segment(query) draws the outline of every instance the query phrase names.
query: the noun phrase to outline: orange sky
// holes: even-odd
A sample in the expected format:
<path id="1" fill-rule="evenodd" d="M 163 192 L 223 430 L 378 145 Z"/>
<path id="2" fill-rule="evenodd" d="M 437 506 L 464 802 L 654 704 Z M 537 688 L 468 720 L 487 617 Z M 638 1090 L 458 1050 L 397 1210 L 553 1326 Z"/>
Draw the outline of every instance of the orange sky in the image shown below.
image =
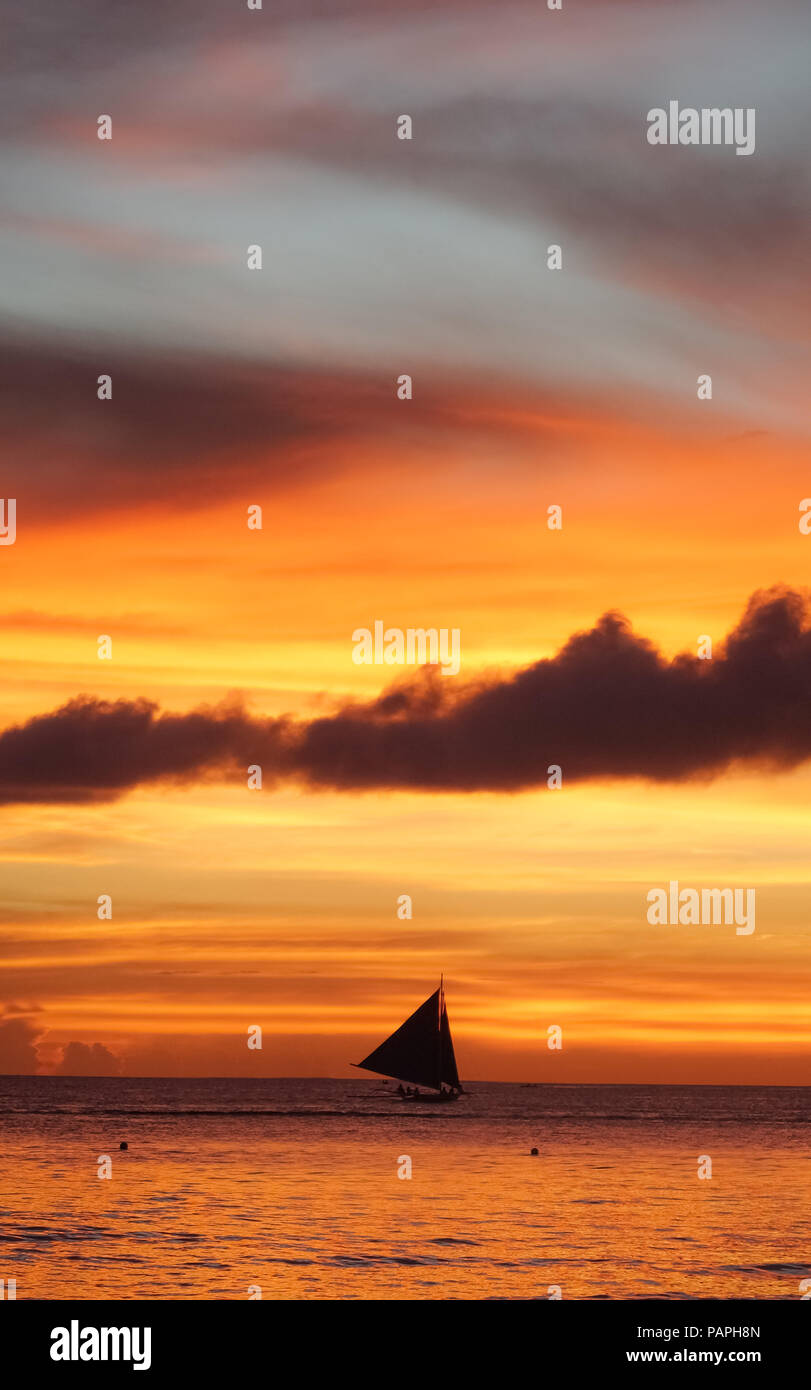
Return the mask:
<path id="1" fill-rule="evenodd" d="M 807 242 L 798 213 L 806 74 L 765 14 L 735 33 L 707 18 L 698 68 L 674 6 L 649 5 L 640 24 L 619 7 L 585 3 L 551 21 L 543 7 L 518 4 L 510 27 L 473 0 L 468 5 L 341 7 L 327 19 L 264 16 L 264 28 L 202 3 L 192 32 L 169 8 L 155 27 L 132 10 L 125 37 L 101 24 L 79 54 L 66 41 L 58 11 L 41 25 L 42 71 L 17 75 L 8 98 L 18 118 L 0 144 L 9 215 L 0 221 L 6 337 L 3 495 L 18 499 L 16 543 L 0 547 L 0 733 L 81 695 L 154 702 L 178 714 L 240 694 L 255 715 L 313 719 L 350 700 L 374 700 L 393 672 L 352 664 L 352 632 L 374 625 L 460 629 L 463 682 L 537 663 L 612 609 L 671 658 L 709 635 L 719 651 L 753 593 L 780 584 L 806 590 L 810 539 L 798 531 L 798 505 L 807 494 Z M 68 1043 L 99 1044 L 126 1074 L 341 1075 L 445 978 L 463 1079 L 805 1083 L 809 1076 L 808 765 L 787 773 L 748 765 L 706 781 L 566 781 L 559 792 L 314 791 L 293 780 L 250 792 L 241 776 L 146 782 L 110 802 L 9 800 L 2 843 L 0 1070 L 57 1069 Z M 643 139 L 646 107 L 718 70 L 768 110 L 752 160 L 725 150 L 651 149 Z M 646 893 L 674 878 L 686 886 L 757 887 L 757 931 L 648 925 Z M 397 111 L 413 114 L 415 140 L 397 145 Z M 113 141 L 96 140 L 96 112 L 113 112 Z M 263 244 L 263 272 L 246 270 L 246 247 Z M 98 374 L 113 375 L 113 400 L 96 400 Z M 551 242 L 564 247 L 563 271 L 545 268 Z M 413 375 L 414 399 L 396 399 L 400 373 Z M 113 895 L 113 921 L 96 919 L 101 893 Z M 712 373 L 713 400 L 697 400 L 696 380 Z M 546 1048 L 548 1025 L 563 1027 L 563 1051 Z M 247 1029 L 264 1027 L 263 1051 L 247 1050 Z M 263 530 L 247 529 L 249 505 L 264 507 Z M 563 507 L 563 530 L 547 529 L 549 505 Z M 112 636 L 113 660 L 97 659 L 99 635 Z M 402 893 L 414 898 L 410 922 L 395 914 Z M 793 99 L 774 105 L 775 70 Z"/>
<path id="2" fill-rule="evenodd" d="M 592 1080 L 803 1081 L 811 1030 L 807 1006 L 807 770 L 789 775 L 738 773 L 703 785 L 586 784 L 522 794 L 318 793 L 206 783 L 146 787 L 108 806 L 21 805 L 6 808 L 4 993 L 39 1032 L 41 1066 L 54 1066 L 69 1040 L 106 1045 L 129 1071 L 339 1074 L 415 1005 L 445 969 L 460 1062 L 467 1074 L 489 1079 Z M 650 431 L 630 442 L 611 428 L 589 432 L 549 482 L 534 463 L 544 445 L 529 426 L 508 474 L 457 459 L 452 489 L 425 457 L 361 460 L 337 480 L 269 499 L 257 488 L 214 507 L 129 508 L 21 530 L 18 543 L 4 551 L 3 725 L 26 720 L 81 691 L 112 698 L 145 695 L 176 711 L 241 690 L 256 711 L 312 714 L 336 697 L 374 695 L 383 682 L 379 668 L 353 665 L 351 633 L 379 616 L 401 627 L 422 622 L 461 628 L 464 675 L 552 654 L 568 635 L 616 605 L 669 653 L 694 647 L 703 632 L 720 643 L 750 591 L 775 577 L 801 584 L 804 550 L 793 514 L 770 497 L 756 516 L 744 482 L 779 459 L 787 501 L 801 486 L 793 446 L 781 440 L 678 446 Z M 647 890 L 674 878 L 685 884 L 756 886 L 759 925 L 750 939 L 724 927 L 652 928 L 645 920 Z M 563 532 L 545 528 L 547 501 L 564 506 Z M 262 532 L 246 529 L 247 502 L 266 507 Z M 260 1022 L 265 1034 L 262 1054 L 246 1049 L 247 1028 Z M 95 918 L 99 893 L 113 896 L 113 922 Z M 564 1027 L 563 1051 L 545 1046 L 549 1023 Z M 97 660 L 96 637 L 113 637 L 113 661 Z M 414 898 L 410 923 L 395 915 L 401 892 Z M 597 459 L 612 472 L 610 494 L 600 480 Z"/>

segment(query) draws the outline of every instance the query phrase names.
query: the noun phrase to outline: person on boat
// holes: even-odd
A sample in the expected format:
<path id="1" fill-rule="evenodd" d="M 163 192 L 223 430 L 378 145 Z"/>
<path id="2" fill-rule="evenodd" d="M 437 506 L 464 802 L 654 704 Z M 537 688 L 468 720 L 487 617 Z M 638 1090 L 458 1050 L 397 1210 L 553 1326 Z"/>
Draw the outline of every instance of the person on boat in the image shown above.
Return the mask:
<path id="1" fill-rule="evenodd" d="M 415 1087 L 413 1093 L 414 1097 L 419 1097 L 420 1093 L 418 1087 Z"/>
<path id="2" fill-rule="evenodd" d="M 406 1093 L 406 1092 L 401 1082 L 397 1088 L 397 1092 L 403 1097 Z"/>

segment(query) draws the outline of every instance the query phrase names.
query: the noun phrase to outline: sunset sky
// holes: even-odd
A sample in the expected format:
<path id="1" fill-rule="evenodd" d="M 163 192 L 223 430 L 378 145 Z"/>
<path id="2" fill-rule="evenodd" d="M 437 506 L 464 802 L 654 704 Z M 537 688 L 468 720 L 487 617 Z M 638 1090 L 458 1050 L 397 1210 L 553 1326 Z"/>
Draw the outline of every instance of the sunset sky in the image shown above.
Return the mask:
<path id="1" fill-rule="evenodd" d="M 799 531 L 799 503 L 811 494 L 808 446 L 809 181 L 806 144 L 811 105 L 801 3 L 568 3 L 560 14 L 533 4 L 266 1 L 262 13 L 220 0 L 110 8 L 108 0 L 68 0 L 35 11 L 2 93 L 2 496 L 17 498 L 17 542 L 0 547 L 0 798 L 4 819 L 0 913 L 0 1072 L 341 1076 L 445 978 L 462 1080 L 808 1083 L 809 1077 L 811 621 L 786 590 L 808 597 L 811 539 Z M 354 665 L 352 633 L 381 619 L 387 626 L 461 629 L 462 672 L 438 679 L 438 707 L 408 669 Z M 684 105 L 757 107 L 757 149 L 649 147 L 645 113 L 673 97 Z M 757 930 L 745 938 L 727 926 L 650 927 L 645 895 L 673 878 L 685 886 L 757 888 Z M 375 701 L 406 681 L 392 730 Z M 564 788 L 549 791 L 533 769 L 561 763 Z M 701 635 L 713 638 L 713 663 L 694 663 Z M 413 375 L 414 400 L 397 400 L 399 374 Z M 263 246 L 262 272 L 246 269 L 248 245 Z M 563 270 L 547 270 L 548 244 L 563 246 Z M 113 921 L 97 920 L 98 895 L 113 896 Z M 261 792 L 246 787 L 251 762 L 266 770 Z M 713 400 L 696 399 L 699 374 L 712 374 Z M 412 115 L 413 140 L 395 138 L 399 114 Z M 547 1050 L 548 1025 L 563 1027 L 563 1051 Z M 96 399 L 99 374 L 113 376 L 112 401 Z M 113 140 L 96 139 L 99 114 L 112 115 Z M 563 530 L 547 529 L 549 505 L 563 507 Z M 261 1053 L 245 1046 L 254 1024 L 265 1030 Z M 111 635 L 113 660 L 97 659 L 99 635 Z M 397 897 L 408 893 L 414 919 L 398 920 Z M 246 527 L 253 504 L 263 506 L 263 530 Z"/>

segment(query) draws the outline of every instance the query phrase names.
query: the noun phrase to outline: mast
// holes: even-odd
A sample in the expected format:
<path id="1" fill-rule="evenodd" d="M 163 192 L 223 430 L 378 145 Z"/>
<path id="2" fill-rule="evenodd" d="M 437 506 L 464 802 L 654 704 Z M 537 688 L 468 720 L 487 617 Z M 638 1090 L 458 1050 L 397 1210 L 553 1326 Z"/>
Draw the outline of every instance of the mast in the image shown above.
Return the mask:
<path id="1" fill-rule="evenodd" d="M 437 1088 L 441 1093 L 442 1087 L 442 1033 L 441 1029 L 444 1007 L 444 973 L 441 973 L 438 998 L 437 1033 L 436 1037 L 437 1045 L 436 1069 L 437 1081 Z"/>

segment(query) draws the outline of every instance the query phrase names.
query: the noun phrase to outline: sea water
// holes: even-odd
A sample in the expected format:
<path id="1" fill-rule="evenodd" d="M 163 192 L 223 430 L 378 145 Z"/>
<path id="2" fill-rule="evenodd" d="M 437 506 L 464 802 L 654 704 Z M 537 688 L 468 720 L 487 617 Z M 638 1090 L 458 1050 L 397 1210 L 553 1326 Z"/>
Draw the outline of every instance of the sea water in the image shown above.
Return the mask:
<path id="1" fill-rule="evenodd" d="M 811 1088 L 472 1084 L 466 1098 L 445 1106 L 415 1106 L 374 1080 L 123 1079 L 0 1077 L 2 1196 L 0 1200 L 0 1277 L 17 1280 L 17 1299 L 237 1299 L 378 1299 L 591 1299 L 802 1298 L 801 1286 L 811 1275 Z M 697 1176 L 705 1157 L 711 1157 L 711 1178 Z"/>

